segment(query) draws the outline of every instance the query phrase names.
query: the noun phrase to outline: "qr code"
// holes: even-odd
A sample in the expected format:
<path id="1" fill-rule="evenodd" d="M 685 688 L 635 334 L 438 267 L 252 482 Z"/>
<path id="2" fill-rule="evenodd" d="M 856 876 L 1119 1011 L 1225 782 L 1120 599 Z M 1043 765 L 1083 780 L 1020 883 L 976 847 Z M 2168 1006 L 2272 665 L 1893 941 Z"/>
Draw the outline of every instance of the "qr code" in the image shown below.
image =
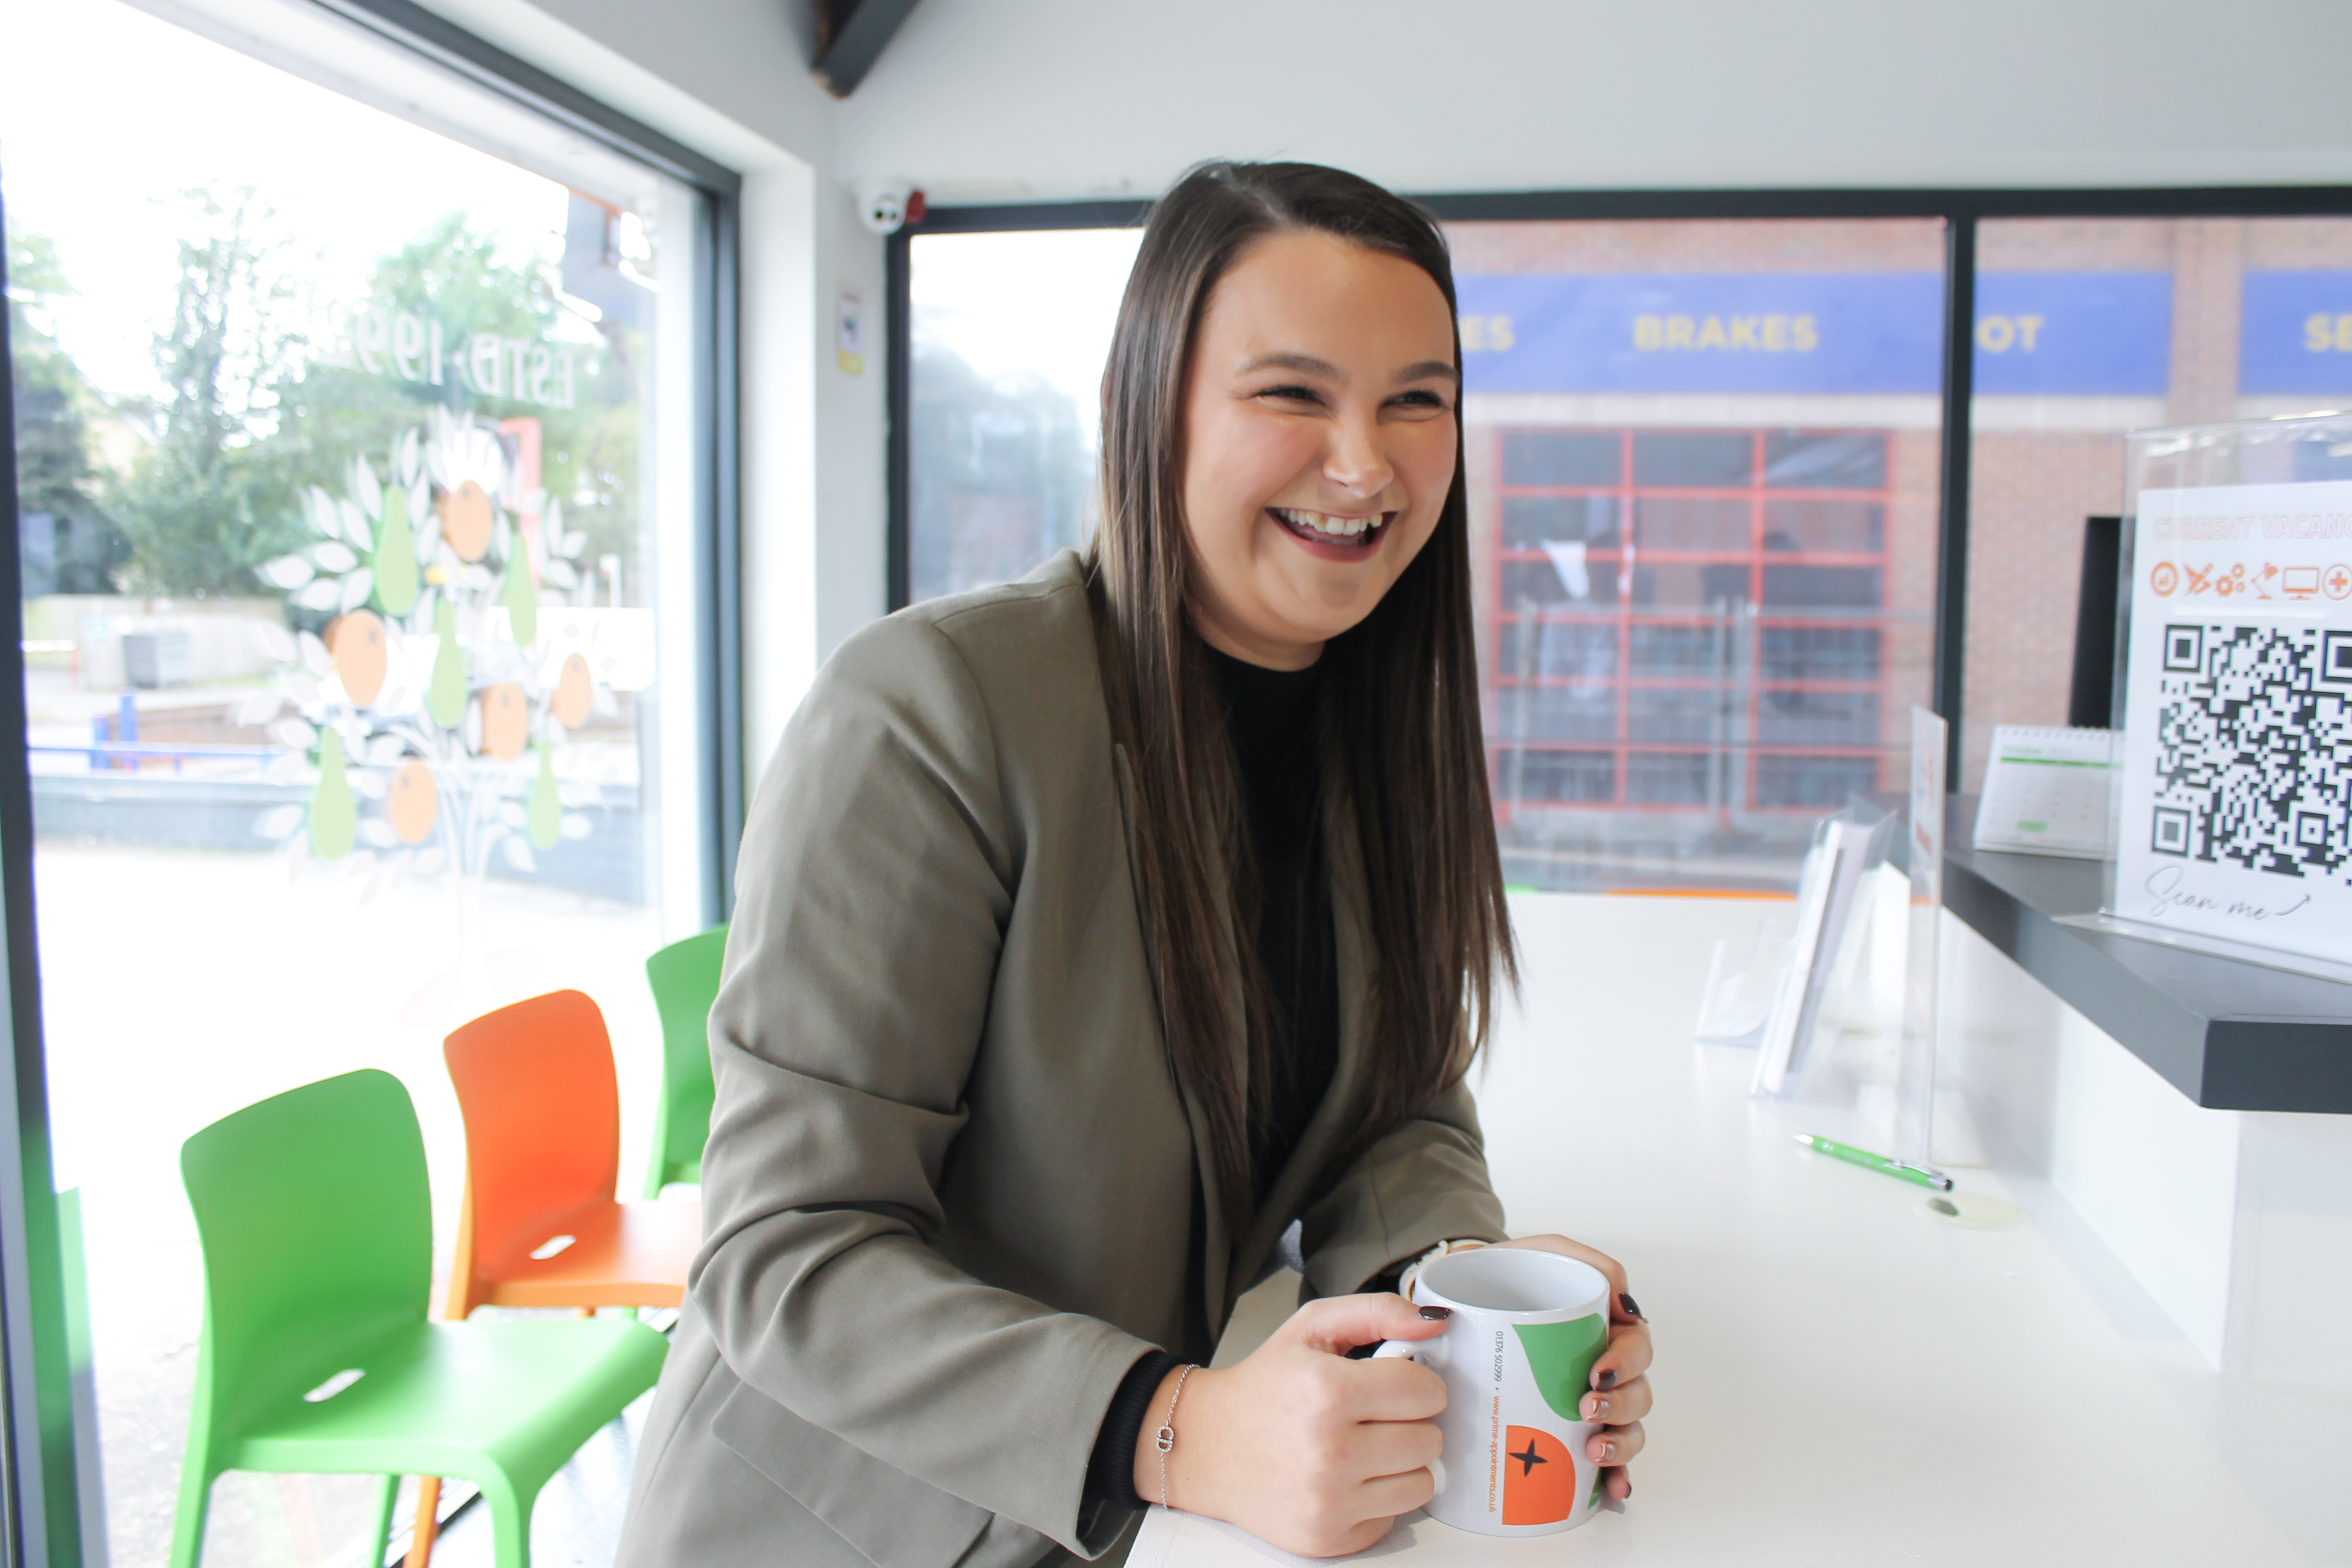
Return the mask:
<path id="1" fill-rule="evenodd" d="M 2352 628 L 2167 624 L 2162 649 L 2152 848 L 2160 854 L 2299 877 L 2331 877 L 2352 861 Z"/>

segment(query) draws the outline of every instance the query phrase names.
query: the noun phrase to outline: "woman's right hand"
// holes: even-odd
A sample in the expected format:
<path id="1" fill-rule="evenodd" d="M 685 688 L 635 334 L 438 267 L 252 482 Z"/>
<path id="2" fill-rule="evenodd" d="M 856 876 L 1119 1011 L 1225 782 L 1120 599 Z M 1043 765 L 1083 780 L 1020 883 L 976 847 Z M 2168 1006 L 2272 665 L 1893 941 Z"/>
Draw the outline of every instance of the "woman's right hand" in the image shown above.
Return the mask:
<path id="1" fill-rule="evenodd" d="M 1171 1507 L 1231 1521 L 1275 1545 L 1308 1557 L 1329 1557 L 1363 1550 L 1384 1535 L 1394 1518 L 1427 1503 L 1434 1488 L 1428 1464 L 1441 1454 L 1442 1441 L 1433 1419 L 1446 1405 L 1445 1384 L 1438 1373 L 1404 1358 L 1348 1360 L 1348 1350 L 1385 1340 L 1425 1340 L 1445 1328 L 1400 1295 L 1380 1294 L 1325 1299 L 1304 1306 L 1247 1359 L 1228 1368 L 1192 1370 L 1174 1416 L 1175 1444 L 1166 1457 L 1166 1498 Z M 1160 1455 L 1153 1443 L 1181 1370 L 1164 1379 L 1144 1419 L 1136 1447 L 1134 1478 L 1138 1494 L 1149 1501 L 1161 1499 Z"/>

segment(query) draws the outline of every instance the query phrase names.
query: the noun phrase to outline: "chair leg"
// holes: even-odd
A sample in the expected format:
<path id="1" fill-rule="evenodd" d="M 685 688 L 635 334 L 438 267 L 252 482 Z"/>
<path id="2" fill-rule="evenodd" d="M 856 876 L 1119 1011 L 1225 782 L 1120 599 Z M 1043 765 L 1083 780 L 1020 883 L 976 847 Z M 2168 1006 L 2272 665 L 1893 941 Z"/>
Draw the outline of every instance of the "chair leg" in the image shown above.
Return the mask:
<path id="1" fill-rule="evenodd" d="M 371 1539 L 373 1550 L 368 1561 L 369 1568 L 383 1568 L 389 1542 L 401 1477 L 395 1474 L 381 1477 L 381 1490 L 375 1524 Z"/>
<path id="2" fill-rule="evenodd" d="M 201 1454 L 191 1452 L 184 1457 L 170 1557 L 170 1568 L 196 1568 L 201 1553 L 208 1511 L 209 1491 L 212 1477 L 206 1473 Z"/>
<path id="3" fill-rule="evenodd" d="M 442 1479 L 437 1477 L 422 1477 L 420 1480 L 415 1518 L 410 1552 L 405 1561 L 405 1568 L 428 1568 L 437 1533 L 437 1509 Z"/>
<path id="4" fill-rule="evenodd" d="M 537 1494 L 519 1495 L 504 1475 L 481 1480 L 481 1500 L 488 1508 L 492 1521 L 494 1568 L 529 1568 L 531 1515 Z"/>

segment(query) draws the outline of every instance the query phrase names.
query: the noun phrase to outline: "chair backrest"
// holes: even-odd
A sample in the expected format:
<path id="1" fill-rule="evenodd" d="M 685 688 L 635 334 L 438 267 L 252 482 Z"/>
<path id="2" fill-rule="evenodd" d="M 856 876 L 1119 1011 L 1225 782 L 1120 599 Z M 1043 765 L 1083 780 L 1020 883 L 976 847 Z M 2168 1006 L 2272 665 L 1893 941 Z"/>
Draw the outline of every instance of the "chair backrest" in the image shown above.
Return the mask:
<path id="1" fill-rule="evenodd" d="M 432 1268 L 430 1197 L 424 1149 L 411 1099 L 398 1079 L 381 1070 L 363 1069 L 299 1088 L 236 1111 L 195 1133 L 183 1144 L 183 1180 L 197 1221 L 205 1273 L 205 1309 L 198 1385 L 199 1414 L 215 1449 L 238 1436 L 240 1412 L 272 1407 L 352 1364 L 359 1348 L 425 1317 Z"/>
<path id="2" fill-rule="evenodd" d="M 475 1260 L 517 1244 L 532 1247 L 549 1237 L 524 1234 L 556 1211 L 614 1196 L 619 1134 L 618 1095 L 609 1037 L 600 1009 L 581 991 L 564 990 L 531 998 L 476 1018 L 446 1037 L 445 1057 L 466 1125 L 470 1241 Z"/>
<path id="3" fill-rule="evenodd" d="M 707 1139 L 715 1094 L 707 1031 L 709 1016 L 717 996 L 729 927 L 722 924 L 662 948 L 646 960 L 646 969 L 660 1018 L 663 1038 L 663 1084 L 656 1146 L 658 1167 L 649 1184 L 655 1187 L 668 1181 L 698 1181 L 701 1152 Z"/>

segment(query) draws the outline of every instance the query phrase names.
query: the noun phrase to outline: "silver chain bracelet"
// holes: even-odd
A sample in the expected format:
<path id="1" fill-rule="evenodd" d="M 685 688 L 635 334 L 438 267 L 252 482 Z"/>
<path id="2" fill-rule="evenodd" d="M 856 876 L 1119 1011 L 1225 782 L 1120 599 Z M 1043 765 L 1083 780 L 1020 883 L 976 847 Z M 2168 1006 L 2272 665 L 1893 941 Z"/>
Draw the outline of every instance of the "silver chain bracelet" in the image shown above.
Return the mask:
<path id="1" fill-rule="evenodd" d="M 1170 1507 L 1167 1477 L 1167 1457 L 1175 1446 L 1176 1434 L 1172 1425 L 1173 1417 L 1185 1384 L 1195 1366 L 1188 1363 L 1181 1370 L 1162 1422 L 1154 1434 L 1154 1445 L 1160 1454 L 1160 1501 L 1163 1508 Z"/>

